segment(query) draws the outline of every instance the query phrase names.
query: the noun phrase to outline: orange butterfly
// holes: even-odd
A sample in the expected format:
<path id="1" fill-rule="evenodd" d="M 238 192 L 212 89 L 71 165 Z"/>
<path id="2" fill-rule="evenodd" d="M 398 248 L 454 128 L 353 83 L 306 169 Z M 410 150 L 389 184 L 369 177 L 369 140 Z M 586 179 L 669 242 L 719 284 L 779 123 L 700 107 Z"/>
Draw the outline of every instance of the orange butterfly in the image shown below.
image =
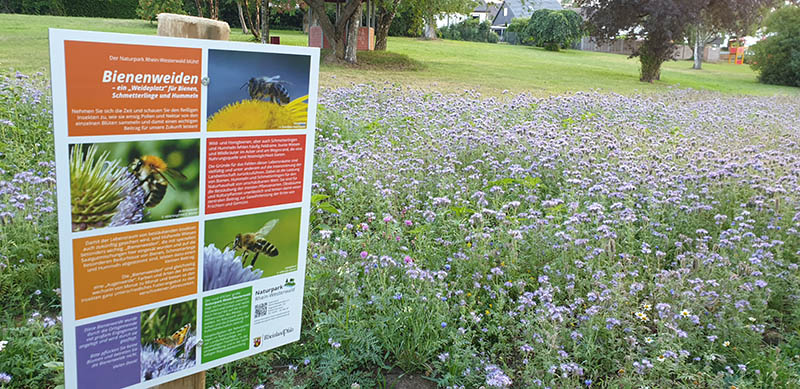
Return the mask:
<path id="1" fill-rule="evenodd" d="M 178 330 L 174 332 L 171 336 L 164 338 L 158 338 L 154 340 L 154 342 L 169 348 L 174 349 L 182 345 L 186 340 L 191 326 L 190 322 Z"/>

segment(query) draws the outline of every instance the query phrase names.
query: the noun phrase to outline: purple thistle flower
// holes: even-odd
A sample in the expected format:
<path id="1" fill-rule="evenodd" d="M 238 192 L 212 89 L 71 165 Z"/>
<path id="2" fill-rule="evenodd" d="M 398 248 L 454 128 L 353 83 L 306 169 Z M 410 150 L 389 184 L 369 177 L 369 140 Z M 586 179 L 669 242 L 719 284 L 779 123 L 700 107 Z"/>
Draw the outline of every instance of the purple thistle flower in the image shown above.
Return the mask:
<path id="1" fill-rule="evenodd" d="M 227 248 L 222 252 L 212 244 L 205 247 L 203 251 L 203 263 L 204 269 L 203 290 L 206 291 L 256 280 L 261 278 L 263 271 L 259 269 L 253 269 L 252 266 L 242 267 L 242 257 L 235 255 L 235 251 Z"/>

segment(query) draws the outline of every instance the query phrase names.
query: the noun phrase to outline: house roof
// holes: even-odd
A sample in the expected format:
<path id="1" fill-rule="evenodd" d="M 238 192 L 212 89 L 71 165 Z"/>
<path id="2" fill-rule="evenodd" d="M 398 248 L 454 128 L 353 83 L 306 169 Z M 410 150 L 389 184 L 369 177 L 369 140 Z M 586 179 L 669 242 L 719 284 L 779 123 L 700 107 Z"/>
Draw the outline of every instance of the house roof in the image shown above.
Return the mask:
<path id="1" fill-rule="evenodd" d="M 473 11 L 474 12 L 487 12 L 487 4 L 485 1 L 481 0 L 478 5 L 477 5 Z"/>
<path id="2" fill-rule="evenodd" d="M 561 10 L 562 8 L 558 0 L 505 0 L 493 21 L 492 25 L 505 25 L 511 22 L 511 19 L 516 18 L 530 18 L 533 12 L 540 9 L 544 9 Z M 508 8 L 507 14 L 501 10 L 504 8 Z"/>

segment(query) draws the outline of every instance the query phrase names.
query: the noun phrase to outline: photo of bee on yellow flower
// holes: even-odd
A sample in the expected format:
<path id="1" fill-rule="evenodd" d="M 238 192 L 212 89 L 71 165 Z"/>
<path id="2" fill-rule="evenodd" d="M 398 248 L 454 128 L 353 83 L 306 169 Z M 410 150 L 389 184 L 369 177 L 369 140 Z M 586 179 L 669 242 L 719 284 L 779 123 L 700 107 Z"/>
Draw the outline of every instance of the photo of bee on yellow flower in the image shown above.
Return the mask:
<path id="1" fill-rule="evenodd" d="M 187 302 L 179 303 L 142 312 L 140 316 L 141 332 L 141 370 L 142 380 L 148 380 L 164 376 L 196 365 L 196 346 L 200 343 L 196 333 L 196 301 L 192 300 Z"/>
<path id="2" fill-rule="evenodd" d="M 300 208 L 284 210 L 205 221 L 204 274 L 203 291 L 211 290 L 297 270 L 297 261 L 299 250 Z"/>
<path id="3" fill-rule="evenodd" d="M 120 226 L 152 221 L 197 215 L 199 207 L 199 141 L 195 139 L 181 140 L 125 142 L 70 145 L 69 157 L 70 171 L 70 191 L 73 232 L 99 228 Z"/>
<path id="4" fill-rule="evenodd" d="M 271 53 L 242 52 L 227 50 L 209 50 L 208 91 L 208 101 L 207 110 L 208 114 L 207 131 L 267 130 L 272 129 L 304 129 L 307 123 L 309 73 L 310 67 L 309 57 Z"/>

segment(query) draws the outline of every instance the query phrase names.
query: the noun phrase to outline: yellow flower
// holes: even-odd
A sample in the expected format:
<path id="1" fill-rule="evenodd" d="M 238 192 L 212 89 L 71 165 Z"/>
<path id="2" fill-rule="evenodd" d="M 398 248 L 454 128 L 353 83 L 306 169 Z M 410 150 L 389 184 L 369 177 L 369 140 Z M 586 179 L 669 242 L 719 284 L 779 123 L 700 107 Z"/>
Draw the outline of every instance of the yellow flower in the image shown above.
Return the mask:
<path id="1" fill-rule="evenodd" d="M 259 100 L 244 100 L 227 105 L 215 113 L 208 121 L 207 131 L 259 130 L 271 129 L 304 128 L 307 121 L 307 95 L 292 101 L 285 105 Z"/>
<path id="2" fill-rule="evenodd" d="M 730 343 L 729 341 L 725 341 L 724 343 L 723 341 L 723 346 L 726 347 L 727 347 L 731 344 Z"/>

